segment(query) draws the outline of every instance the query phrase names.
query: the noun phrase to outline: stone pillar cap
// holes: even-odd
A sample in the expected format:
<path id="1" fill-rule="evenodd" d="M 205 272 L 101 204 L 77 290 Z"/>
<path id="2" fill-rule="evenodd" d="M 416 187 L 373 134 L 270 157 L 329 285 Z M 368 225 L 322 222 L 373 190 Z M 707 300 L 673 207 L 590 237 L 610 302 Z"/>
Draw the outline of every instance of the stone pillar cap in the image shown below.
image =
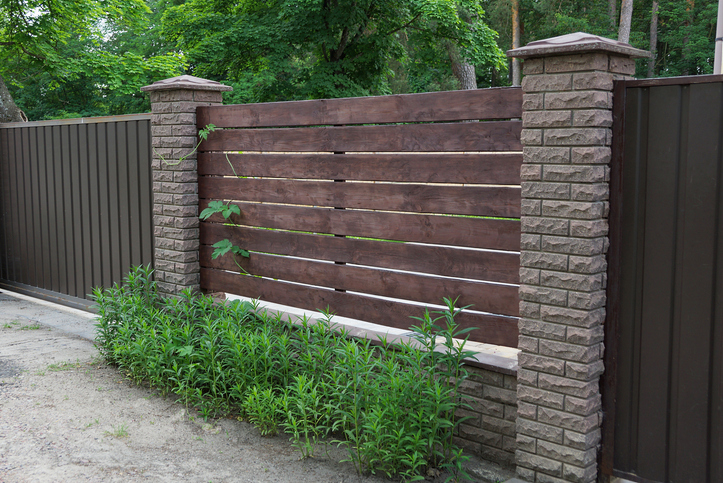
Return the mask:
<path id="1" fill-rule="evenodd" d="M 194 90 L 217 91 L 231 91 L 234 89 L 230 86 L 224 85 L 219 82 L 200 78 L 188 75 L 183 75 L 158 81 L 148 86 L 141 87 L 141 90 L 146 92 L 162 90 L 177 90 L 181 89 Z"/>
<path id="2" fill-rule="evenodd" d="M 635 48 L 626 43 L 582 32 L 574 33 L 537 41 L 531 42 L 523 47 L 507 51 L 508 57 L 522 58 L 539 57 L 553 55 L 559 55 L 598 52 L 610 52 L 633 58 L 651 58 L 650 52 Z"/>

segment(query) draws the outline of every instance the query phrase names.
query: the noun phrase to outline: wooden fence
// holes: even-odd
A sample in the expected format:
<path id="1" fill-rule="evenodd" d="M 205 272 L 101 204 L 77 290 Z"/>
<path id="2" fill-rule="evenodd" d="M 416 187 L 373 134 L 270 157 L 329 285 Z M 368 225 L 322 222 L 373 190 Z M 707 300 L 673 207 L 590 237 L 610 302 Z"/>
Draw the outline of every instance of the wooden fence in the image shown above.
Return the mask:
<path id="1" fill-rule="evenodd" d="M 470 336 L 473 340 L 516 347 L 517 335 L 520 228 L 521 121 L 521 91 L 517 88 L 494 89 L 348 99 L 322 100 L 197 108 L 198 128 L 213 124 L 218 128 L 201 146 L 198 156 L 200 210 L 212 200 L 230 200 L 241 208 L 241 216 L 232 216 L 227 223 L 219 214 L 201 224 L 201 288 L 228 292 L 307 309 L 329 309 L 339 315 L 400 328 L 409 328 L 425 306 L 441 304 L 442 297 L 459 297 L 458 305 L 473 305 L 458 317 L 462 325 L 481 328 Z M 249 259 L 238 260 L 250 275 L 242 274 L 229 256 L 212 260 L 212 244 L 225 238 L 252 252 Z"/>

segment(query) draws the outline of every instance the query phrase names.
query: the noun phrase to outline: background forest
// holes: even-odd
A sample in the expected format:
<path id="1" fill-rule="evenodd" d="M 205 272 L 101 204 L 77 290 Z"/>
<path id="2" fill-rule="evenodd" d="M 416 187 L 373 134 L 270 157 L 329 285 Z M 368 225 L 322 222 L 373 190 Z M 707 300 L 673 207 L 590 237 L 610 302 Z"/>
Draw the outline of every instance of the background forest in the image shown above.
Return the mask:
<path id="1" fill-rule="evenodd" d="M 518 11 L 520 43 L 581 31 L 617 39 L 622 2 L 633 4 L 629 43 L 636 47 L 657 52 L 654 61 L 638 61 L 637 77 L 712 74 L 717 2 L 709 0 L 0 0 L 0 95 L 9 94 L 30 120 L 149 112 L 149 102 L 138 88 L 161 79 L 185 73 L 223 82 L 235 88 L 225 99 L 226 104 L 404 93 L 511 85 L 511 63 L 503 53 L 512 47 L 514 10 Z"/>

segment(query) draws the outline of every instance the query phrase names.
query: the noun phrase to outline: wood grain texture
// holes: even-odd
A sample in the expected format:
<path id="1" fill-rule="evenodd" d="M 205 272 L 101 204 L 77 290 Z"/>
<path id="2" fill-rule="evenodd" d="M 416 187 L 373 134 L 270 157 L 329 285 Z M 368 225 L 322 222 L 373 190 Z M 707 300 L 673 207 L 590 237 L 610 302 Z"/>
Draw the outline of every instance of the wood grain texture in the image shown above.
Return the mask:
<path id="1" fill-rule="evenodd" d="M 323 181 L 300 181 L 269 179 L 201 177 L 198 184 L 199 198 L 212 199 L 236 200 L 359 209 L 484 216 L 515 218 L 520 217 L 520 188 L 493 186 L 455 186 L 420 184 L 356 183 L 352 182 L 338 183 Z"/>
<path id="2" fill-rule="evenodd" d="M 519 185 L 522 153 L 512 152 L 502 153 L 479 153 L 469 154 L 457 153 L 369 154 L 244 154 L 228 153 L 228 161 L 225 153 L 198 153 L 198 175 L 221 176 L 235 176 L 314 179 L 338 179 L 368 181 L 394 181 L 403 182 Z"/>
<path id="3" fill-rule="evenodd" d="M 445 123 L 437 124 L 407 124 L 302 128 L 228 129 L 211 132 L 207 140 L 201 143 L 199 151 L 263 151 L 282 152 L 286 151 L 299 152 L 311 151 L 316 152 L 366 152 L 507 151 L 521 151 L 521 121 L 492 121 L 486 122 Z"/>
<path id="4" fill-rule="evenodd" d="M 211 245 L 223 239 L 229 239 L 236 245 L 249 250 L 282 255 L 290 255 L 304 258 L 333 261 L 461 278 L 514 284 L 519 283 L 519 253 L 498 252 L 406 243 L 399 243 L 357 239 L 221 225 L 203 222 L 200 228 L 200 239 L 202 244 Z"/>
<path id="5" fill-rule="evenodd" d="M 329 309 L 337 315 L 398 328 L 406 329 L 416 323 L 410 316 L 421 316 L 424 310 L 420 306 L 330 290 L 266 279 L 206 268 L 201 268 L 201 288 L 205 290 L 227 292 L 309 310 Z M 470 332 L 470 340 L 513 347 L 517 346 L 517 318 L 462 312 L 454 319 L 460 324 L 460 328 L 475 327 L 481 329 Z"/>
<path id="6" fill-rule="evenodd" d="M 352 98 L 297 101 L 223 106 L 204 106 L 197 109 L 197 123 L 200 129 L 211 123 L 219 127 L 255 127 L 360 124 L 496 119 L 521 118 L 522 93 L 520 87 L 473 90 Z"/>
<path id="7" fill-rule="evenodd" d="M 472 305 L 472 310 L 512 316 L 519 316 L 518 286 L 468 281 L 361 267 L 300 259 L 259 253 L 253 253 L 250 258 L 236 257 L 236 261 L 250 274 L 288 281 L 425 303 L 440 304 L 442 296 L 454 299 L 459 297 L 458 306 Z M 202 246 L 200 250 L 201 267 L 240 272 L 235 262 L 229 254 L 212 260 L 213 247 Z"/>
<path id="8" fill-rule="evenodd" d="M 430 215 L 392 213 L 350 210 L 336 210 L 332 208 L 321 208 L 236 202 L 241 211 L 241 215 L 232 215 L 228 221 L 238 225 L 340 235 L 425 243 L 514 251 L 520 251 L 520 222 L 516 220 L 505 220 L 438 216 Z M 206 220 L 210 222 L 221 223 L 226 222 L 219 213 Z M 200 211 L 207 207 L 209 200 L 201 199 L 199 205 Z"/>

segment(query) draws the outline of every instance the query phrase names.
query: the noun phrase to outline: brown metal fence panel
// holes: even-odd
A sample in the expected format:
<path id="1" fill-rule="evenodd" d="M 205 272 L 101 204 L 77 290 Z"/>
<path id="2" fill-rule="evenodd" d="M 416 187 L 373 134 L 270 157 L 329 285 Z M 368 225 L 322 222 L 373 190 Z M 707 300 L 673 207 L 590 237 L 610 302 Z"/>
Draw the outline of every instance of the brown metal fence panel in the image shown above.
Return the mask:
<path id="1" fill-rule="evenodd" d="M 0 217 L 0 286 L 83 307 L 89 304 L 88 295 L 96 285 L 108 287 L 122 279 L 132 265 L 149 264 L 153 262 L 152 221 L 150 115 L 124 116 L 0 125 Z"/>
<path id="2" fill-rule="evenodd" d="M 615 319 L 608 321 L 609 331 L 617 327 L 618 336 L 607 364 L 616 378 L 608 414 L 614 412 L 614 439 L 604 442 L 613 445 L 613 473 L 639 481 L 670 482 L 723 482 L 723 372 L 723 130 L 723 79 L 718 77 L 691 84 L 684 79 L 659 81 L 629 81 L 618 87 L 616 100 L 624 143 L 618 150 L 623 163 L 613 168 L 619 173 L 621 198 L 613 203 L 613 217 L 621 220 L 611 242 L 618 244 L 619 259 L 614 260 L 615 285 Z"/>
<path id="3" fill-rule="evenodd" d="M 222 291 L 311 310 L 328 308 L 338 315 L 405 329 L 416 323 L 409 316 L 421 316 L 425 305 L 437 309 L 443 297 L 459 298 L 458 305 L 473 305 L 458 317 L 462 327 L 480 327 L 470 335 L 473 340 L 517 347 L 517 333 L 520 233 L 520 169 L 522 158 L 520 139 L 521 93 L 519 87 L 459 92 L 198 108 L 198 128 L 211 124 L 224 128 L 211 133 L 198 154 L 200 210 L 216 199 L 238 204 L 242 214 L 225 221 L 219 214 L 201 224 L 201 285 L 203 289 Z M 212 260 L 213 244 L 225 238 L 252 252 L 250 258 L 237 260 L 248 274 L 243 273 L 229 256 Z"/>

